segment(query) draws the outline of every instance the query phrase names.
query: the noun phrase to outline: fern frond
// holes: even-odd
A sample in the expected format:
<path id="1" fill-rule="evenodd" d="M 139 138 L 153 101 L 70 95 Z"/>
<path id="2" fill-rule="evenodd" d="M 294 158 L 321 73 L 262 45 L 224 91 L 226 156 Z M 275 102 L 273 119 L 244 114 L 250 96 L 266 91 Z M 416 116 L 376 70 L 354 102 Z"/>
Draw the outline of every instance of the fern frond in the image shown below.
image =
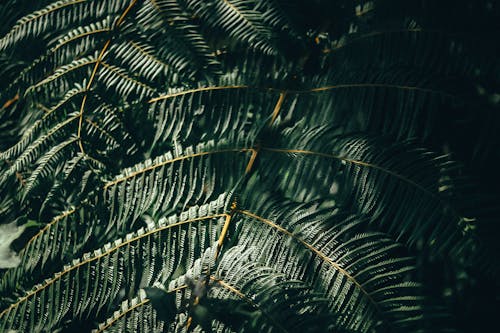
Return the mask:
<path id="1" fill-rule="evenodd" d="M 53 127 L 46 133 L 42 135 L 29 145 L 15 161 L 9 169 L 2 173 L 0 180 L 0 183 L 4 182 L 6 177 L 10 176 L 16 172 L 23 170 L 29 163 L 31 163 L 40 156 L 40 155 L 46 148 L 49 144 L 51 140 L 60 135 L 64 136 L 62 129 L 66 126 L 74 123 L 77 118 L 78 120 L 78 115 L 71 115 L 67 119 Z"/>
<path id="2" fill-rule="evenodd" d="M 266 163 L 270 170 L 280 169 L 285 163 L 289 168 L 293 162 L 297 164 L 283 177 L 276 177 L 275 173 L 269 173 L 267 177 L 279 188 L 286 188 L 287 196 L 296 200 L 310 200 L 322 195 L 330 195 L 338 198 L 341 203 L 371 217 L 375 221 L 380 221 L 386 230 L 398 238 L 406 239 L 411 247 L 421 240 L 443 252 L 462 238 L 456 224 L 450 223 L 450 219 L 458 222 L 462 217 L 454 207 L 448 195 L 439 184 L 445 174 L 452 178 L 457 165 L 449 161 L 447 157 L 434 154 L 409 143 L 398 143 L 392 144 L 382 139 L 363 136 L 346 136 L 332 137 L 328 145 L 318 145 L 315 138 L 322 137 L 323 129 L 319 128 L 310 130 L 305 130 L 303 135 L 296 135 L 297 129 L 289 132 L 282 147 L 261 147 L 262 158 L 267 154 Z M 313 185 L 309 191 L 295 181 L 307 179 Z M 448 191 L 460 185 L 461 180 L 449 183 Z M 312 168 L 318 173 L 311 176 L 306 172 Z M 395 203 L 394 195 L 401 199 Z"/>
<path id="3" fill-rule="evenodd" d="M 100 63 L 103 68 L 99 75 L 102 84 L 115 90 L 118 95 L 126 99 L 129 95 L 141 99 L 148 99 L 158 94 L 155 89 L 129 76 L 125 70 L 108 64 L 103 61 Z"/>
<path id="4" fill-rule="evenodd" d="M 45 33 L 50 36 L 51 32 L 58 31 L 78 22 L 84 19 L 101 17 L 107 15 L 118 12 L 127 4 L 127 1 L 115 1 L 112 3 L 102 3 L 84 0 L 62 0 L 50 4 L 44 8 L 26 16 L 19 20 L 15 26 L 0 40 L 0 50 L 4 50 L 13 46 L 17 42 L 24 39 L 35 38 Z"/>
<path id="5" fill-rule="evenodd" d="M 0 4 L 0 205 L 0 227 L 16 226 L 22 232 L 2 248 L 13 259 L 0 270 L 0 331 L 39 332 L 79 330 L 165 332 L 309 332 L 450 332 L 449 312 L 460 312 L 464 305 L 493 307 L 494 301 L 475 292 L 493 293 L 493 283 L 484 277 L 495 262 L 483 249 L 495 249 L 497 211 L 481 195 L 497 191 L 495 171 L 498 94 L 494 86 L 500 74 L 494 42 L 499 14 L 491 0 L 461 1 L 452 5 L 415 1 L 402 5 L 398 1 L 258 0 L 7 0 Z M 459 323 L 484 323 L 483 318 L 468 314 Z M 472 185 L 467 174 L 479 174 L 480 186 Z"/>
<path id="6" fill-rule="evenodd" d="M 16 157 L 20 155 L 29 144 L 29 143 L 33 141 L 43 128 L 43 121 L 39 119 L 33 123 L 23 134 L 19 141 L 14 145 L 6 150 L 0 153 L 0 160 L 8 160 Z"/>
<path id="7" fill-rule="evenodd" d="M 163 79 L 167 82 L 172 82 L 173 78 L 171 78 L 179 72 L 178 67 L 174 64 L 167 63 L 156 55 L 157 50 L 151 45 L 146 44 L 142 42 L 137 42 L 130 40 L 116 46 L 113 50 L 116 57 L 123 59 L 123 63 L 129 65 L 131 72 L 136 73 L 137 76 L 146 78 L 150 81 L 154 81 Z"/>
<path id="8" fill-rule="evenodd" d="M 228 0 L 209 2 L 202 2 L 195 0 L 186 1 L 188 7 L 193 13 L 201 18 L 211 29 L 219 29 L 226 33 L 231 37 L 246 43 L 251 47 L 259 50 L 266 54 L 273 54 L 277 52 L 270 42 L 272 31 L 262 20 L 262 13 L 259 12 L 258 1 L 250 1 Z M 211 13 L 217 13 L 215 16 Z"/>
<path id="9" fill-rule="evenodd" d="M 39 82 L 41 77 L 45 77 L 56 71 L 57 68 L 69 63 L 75 58 L 79 58 L 93 52 L 110 30 L 109 25 L 109 20 L 106 19 L 100 22 L 92 23 L 87 26 L 79 27 L 70 31 L 59 39 L 56 45 L 38 58 L 20 72 L 12 81 L 12 82 L 6 90 L 8 92 L 12 90 L 24 90 L 28 87 L 33 87 Z"/>
<path id="10" fill-rule="evenodd" d="M 215 232 L 220 221 L 225 214 L 220 212 L 225 205 L 225 197 L 221 196 L 218 200 L 208 205 L 192 208 L 180 216 L 174 216 L 159 221 L 104 246 L 75 260 L 42 284 L 36 286 L 17 301 L 0 312 L 0 329 L 5 330 L 14 329 L 18 330 L 33 331 L 54 327 L 70 313 L 74 316 L 80 316 L 84 313 L 106 311 L 106 303 L 115 299 L 120 291 L 130 292 L 141 286 L 149 285 L 159 273 L 167 277 L 173 273 L 177 266 L 191 266 L 198 254 L 215 241 Z M 184 251 L 177 252 L 177 246 L 185 248 L 190 255 L 184 256 Z M 137 261 L 143 261 L 146 266 L 137 271 Z M 63 293 L 55 292 L 57 290 L 67 290 Z"/>
<path id="11" fill-rule="evenodd" d="M 237 318 L 231 318 L 231 313 L 226 320 L 233 325 L 241 324 L 244 330 L 279 331 L 286 332 L 294 330 L 305 332 L 331 331 L 336 328 L 341 331 L 336 325 L 336 316 L 328 306 L 328 300 L 302 281 L 290 279 L 287 275 L 279 273 L 268 267 L 256 264 L 256 258 L 252 256 L 253 248 L 246 252 L 236 246 L 225 253 L 218 266 L 213 280 L 214 284 L 207 295 L 216 299 L 237 299 L 241 302 L 249 304 L 258 315 L 244 323 L 237 323 Z M 231 326 L 221 320 L 226 326 Z"/>
<path id="12" fill-rule="evenodd" d="M 65 141 L 64 141 L 50 149 L 46 154 L 42 156 L 37 163 L 36 169 L 32 172 L 30 176 L 26 182 L 26 186 L 23 192 L 23 198 L 26 198 L 30 193 L 39 183 L 41 178 L 47 177 L 49 175 L 55 173 L 57 165 L 61 164 L 63 158 L 66 159 L 66 156 L 64 150 L 70 145 L 76 142 L 77 138 L 73 137 Z"/>
<path id="13" fill-rule="evenodd" d="M 248 153 L 252 149 L 242 145 L 207 142 L 207 144 L 200 144 L 196 147 L 188 147 L 183 150 L 180 146 L 172 152 L 167 153 L 152 160 L 148 160 L 124 171 L 112 181 L 107 182 L 104 186 L 111 213 L 109 228 L 120 230 L 125 227 L 125 221 L 129 224 L 137 220 L 139 216 L 147 212 L 153 215 L 159 214 L 169 214 L 194 203 L 202 203 L 209 200 L 219 193 L 234 187 L 243 175 L 249 158 Z M 227 173 L 230 167 L 232 173 Z M 167 207 L 163 206 L 168 203 Z"/>
<path id="14" fill-rule="evenodd" d="M 93 222 L 92 218 L 88 218 L 88 212 L 78 207 L 76 207 L 63 212 L 55 217 L 26 242 L 25 246 L 19 253 L 21 260 L 20 264 L 16 267 L 6 272 L 2 277 L 0 289 L 3 294 L 9 289 L 17 285 L 23 285 L 28 281 L 34 278 L 34 272 L 38 267 L 39 273 L 47 270 L 46 263 L 64 262 L 68 253 L 78 253 L 84 244 L 72 243 L 66 243 L 65 240 L 69 237 L 80 240 L 84 240 L 90 236 L 90 230 L 87 228 L 82 228 L 86 222 Z"/>
<path id="15" fill-rule="evenodd" d="M 255 139 L 259 136 L 259 132 L 267 125 L 276 101 L 276 92 L 256 91 L 245 86 L 228 86 L 226 87 L 214 87 L 200 88 L 187 91 L 175 92 L 151 100 L 151 105 L 148 111 L 148 116 L 153 122 L 155 134 L 151 139 L 152 145 L 161 147 L 164 142 L 179 141 L 189 144 L 209 140 L 217 140 L 217 138 L 226 138 L 230 140 L 242 140 L 245 136 L 251 139 Z M 212 131 L 206 133 L 196 130 L 208 123 Z M 249 109 L 248 105 L 253 105 Z"/>
<path id="16" fill-rule="evenodd" d="M 146 296 L 146 293 L 141 289 L 137 297 L 134 298 L 129 301 L 125 301 L 121 304 L 120 309 L 115 311 L 112 317 L 109 318 L 104 322 L 98 325 L 98 328 L 93 330 L 92 333 L 111 332 L 125 332 L 130 331 L 143 332 L 162 333 L 164 328 L 164 321 L 158 320 L 154 309 L 151 305 L 149 300 Z"/>
<path id="17" fill-rule="evenodd" d="M 295 279 L 304 279 L 322 293 L 328 296 L 329 304 L 340 316 L 340 326 L 354 330 L 369 331 L 373 324 L 380 321 L 382 327 L 398 327 L 397 321 L 401 318 L 407 318 L 405 330 L 410 330 L 417 323 L 422 311 L 422 306 L 419 301 L 417 284 L 407 282 L 406 277 L 415 269 L 411 264 L 411 259 L 399 256 L 401 245 L 395 243 L 380 233 L 362 232 L 366 220 L 339 213 L 331 209 L 321 209 L 316 206 L 280 206 L 265 196 L 252 194 L 249 200 L 250 210 L 239 210 L 241 216 L 235 227 L 241 237 L 237 242 L 247 247 L 253 244 L 256 248 L 257 261 L 263 262 Z M 406 286 L 404 297 L 400 299 L 389 291 L 402 290 L 401 286 Z M 265 244 L 258 245 L 262 239 L 266 240 Z M 265 214 L 253 212 L 257 209 Z"/>
<path id="18" fill-rule="evenodd" d="M 205 279 L 204 262 L 214 254 L 213 249 L 207 249 L 203 256 L 182 276 L 168 282 L 168 294 L 155 295 L 151 302 L 156 311 L 156 316 L 163 315 L 170 298 L 174 297 L 170 293 L 176 292 L 174 302 L 170 306 L 169 320 L 164 323 L 169 326 L 169 331 L 179 331 L 195 325 L 206 331 L 235 331 L 242 330 L 247 331 L 286 332 L 296 329 L 306 332 L 310 332 L 330 330 L 335 327 L 335 315 L 328 309 L 328 301 L 300 280 L 291 280 L 285 275 L 256 262 L 251 248 L 246 249 L 237 246 L 224 253 L 219 262 L 214 273 Z"/>
<path id="19" fill-rule="evenodd" d="M 72 88 L 70 82 L 76 80 L 77 77 L 84 77 L 90 74 L 92 66 L 97 62 L 96 56 L 89 56 L 80 59 L 74 60 L 68 65 L 64 65 L 56 69 L 54 73 L 43 80 L 39 82 L 34 85 L 27 88 L 27 93 L 31 93 L 33 91 L 40 91 L 41 88 L 45 88 L 45 90 L 65 92 Z M 67 76 L 72 76 L 73 80 L 69 80 Z M 81 69 L 84 74 L 78 73 Z M 72 72 L 77 71 L 77 74 Z M 77 82 L 81 84 L 83 82 Z"/>
<path id="20" fill-rule="evenodd" d="M 169 63 L 181 72 L 187 71 L 186 78 L 191 80 L 195 76 L 201 76 L 200 67 L 207 70 L 206 76 L 202 79 L 208 79 L 212 76 L 220 71 L 220 64 L 214 55 L 212 50 L 198 23 L 193 18 L 184 6 L 183 2 L 176 0 L 154 0 L 145 3 L 138 13 L 138 21 L 150 29 L 146 32 L 158 43 L 169 45 L 174 49 L 178 49 L 180 51 L 160 51 L 167 61 Z M 198 66 L 191 66 L 195 64 Z"/>

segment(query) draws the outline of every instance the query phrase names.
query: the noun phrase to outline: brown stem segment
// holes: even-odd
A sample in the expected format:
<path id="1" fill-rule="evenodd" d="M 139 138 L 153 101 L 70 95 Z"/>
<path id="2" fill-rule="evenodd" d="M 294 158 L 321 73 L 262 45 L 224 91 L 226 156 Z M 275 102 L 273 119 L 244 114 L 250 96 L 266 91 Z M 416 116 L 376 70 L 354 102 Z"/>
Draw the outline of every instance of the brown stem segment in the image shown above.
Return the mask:
<path id="1" fill-rule="evenodd" d="M 226 218 L 220 235 L 217 244 L 217 246 L 215 254 L 215 258 L 217 259 L 220 253 L 220 251 L 223 245 L 232 218 L 235 213 L 237 208 L 237 204 L 235 200 L 231 205 L 231 210 L 229 214 L 226 214 Z"/>
<path id="2" fill-rule="evenodd" d="M 260 147 L 258 146 L 255 148 L 251 148 L 252 154 L 246 168 L 245 173 L 248 174 L 252 169 L 253 165 L 255 161 L 259 151 L 260 151 Z"/>
<path id="3" fill-rule="evenodd" d="M 286 94 L 286 91 L 282 91 L 279 96 L 279 98 L 277 102 L 273 111 L 272 118 L 269 125 L 271 126 L 275 121 L 278 116 Z"/>

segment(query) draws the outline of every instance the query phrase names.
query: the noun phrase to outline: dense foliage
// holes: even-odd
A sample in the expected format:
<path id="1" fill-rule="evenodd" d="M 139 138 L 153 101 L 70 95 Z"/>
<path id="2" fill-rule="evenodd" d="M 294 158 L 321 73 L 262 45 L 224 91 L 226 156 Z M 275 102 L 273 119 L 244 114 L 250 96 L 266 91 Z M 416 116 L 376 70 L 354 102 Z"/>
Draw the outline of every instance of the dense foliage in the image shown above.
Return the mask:
<path id="1" fill-rule="evenodd" d="M 495 321 L 494 310 L 499 304 L 497 206 L 500 195 L 499 53 L 500 11 L 495 1 L 289 0 L 4 0 L 0 5 L 0 284 L 0 332 L 233 332 L 424 332 L 477 331 Z"/>

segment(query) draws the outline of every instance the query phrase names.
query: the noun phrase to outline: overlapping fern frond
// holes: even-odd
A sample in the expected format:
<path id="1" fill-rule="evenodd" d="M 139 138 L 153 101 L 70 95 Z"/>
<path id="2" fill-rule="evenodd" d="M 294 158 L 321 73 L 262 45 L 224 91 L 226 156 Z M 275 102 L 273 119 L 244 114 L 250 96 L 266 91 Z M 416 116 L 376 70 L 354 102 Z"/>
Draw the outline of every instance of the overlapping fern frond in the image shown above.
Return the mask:
<path id="1" fill-rule="evenodd" d="M 458 289 L 450 291 L 450 275 L 481 271 L 478 267 L 493 267 L 492 245 L 481 241 L 485 223 L 497 215 L 479 196 L 473 178 L 475 156 L 493 151 L 482 143 L 496 140 L 476 109 L 482 105 L 486 114 L 497 107 L 498 97 L 487 82 L 498 82 L 498 59 L 484 52 L 485 47 L 451 25 L 461 15 L 459 10 L 440 25 L 427 17 L 420 1 L 414 0 L 407 11 L 394 1 L 168 0 L 71 0 L 34 2 L 10 0 L 0 5 L 0 75 L 0 229 L 15 222 L 24 232 L 19 239 L 0 248 L 17 252 L 19 261 L 0 273 L 0 332 L 193 332 L 453 332 L 451 302 L 460 298 Z M 463 123 L 481 124 L 485 129 L 463 151 L 457 148 L 462 142 L 453 136 Z M 487 1 L 477 1 L 475 9 L 493 21 L 496 14 Z M 450 271 L 429 272 L 439 265 Z M 10 243 L 13 229 L 5 228 Z"/>

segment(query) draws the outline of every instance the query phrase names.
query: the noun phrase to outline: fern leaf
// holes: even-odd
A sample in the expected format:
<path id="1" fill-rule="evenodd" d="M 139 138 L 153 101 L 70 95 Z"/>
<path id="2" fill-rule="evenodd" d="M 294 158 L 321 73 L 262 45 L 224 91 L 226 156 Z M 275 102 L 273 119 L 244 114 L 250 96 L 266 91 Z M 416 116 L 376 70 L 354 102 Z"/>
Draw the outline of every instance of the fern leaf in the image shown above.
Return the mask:
<path id="1" fill-rule="evenodd" d="M 87 253 L 80 259 L 76 259 L 42 284 L 38 285 L 0 313 L 0 329 L 5 330 L 12 329 L 34 331 L 53 327 L 59 323 L 70 313 L 74 316 L 79 316 L 90 311 L 103 311 L 108 300 L 115 299 L 122 288 L 126 293 L 141 285 L 149 285 L 159 272 L 164 276 L 170 276 L 178 265 L 192 265 L 195 259 L 195 255 L 214 242 L 215 230 L 223 213 L 218 213 L 225 204 L 224 196 L 209 205 L 194 207 L 184 214 L 164 219 L 123 238 L 107 244 L 91 253 Z M 140 272 L 136 270 L 136 262 L 149 256 L 148 265 Z M 190 249 L 187 256 L 174 256 L 176 246 Z M 194 231 L 191 224 L 198 224 Z M 65 293 L 55 292 L 66 289 Z"/>
<path id="2" fill-rule="evenodd" d="M 445 174 L 452 176 L 457 166 L 445 157 L 434 154 L 410 144 L 389 144 L 384 146 L 381 139 L 359 136 L 332 138 L 330 147 L 315 145 L 315 136 L 322 132 L 321 127 L 306 132 L 304 136 L 295 136 L 293 131 L 286 142 L 288 148 L 261 147 L 262 152 L 269 155 L 268 164 L 280 169 L 282 162 L 290 165 L 290 157 L 294 157 L 296 174 L 291 172 L 277 182 L 281 188 L 286 184 L 289 197 L 307 201 L 324 194 L 335 196 L 344 204 L 381 222 L 387 230 L 397 238 L 406 238 L 409 245 L 414 246 L 417 240 L 426 240 L 430 246 L 435 246 L 437 251 L 445 251 L 460 239 L 458 227 L 449 223 L 449 219 L 461 220 L 460 213 L 454 209 L 447 194 L 439 189 L 440 178 Z M 309 179 L 314 186 L 311 192 L 298 187 L 297 179 Z M 305 172 L 311 168 L 317 169 L 317 175 L 309 175 Z M 460 186 L 461 179 L 457 180 L 452 186 Z M 396 203 L 393 199 L 395 194 L 401 200 Z M 410 205 L 420 209 L 409 209 Z M 378 150 L 374 147 L 385 147 Z M 323 164 L 325 169 L 319 168 Z"/>
<path id="3" fill-rule="evenodd" d="M 109 226 L 119 230 L 123 229 L 126 221 L 130 223 L 137 220 L 141 215 L 147 212 L 153 215 L 160 213 L 170 213 L 177 208 L 184 208 L 194 202 L 205 202 L 222 191 L 233 188 L 243 175 L 248 158 L 249 149 L 244 146 L 230 145 L 222 143 L 217 144 L 209 143 L 183 149 L 179 147 L 174 151 L 144 162 L 125 170 L 113 180 L 106 183 L 104 187 L 111 211 L 111 220 Z M 229 174 L 217 172 L 223 164 L 225 171 L 231 163 L 233 172 Z M 168 210 L 163 208 L 168 203 Z M 181 197 L 184 201 L 178 201 Z"/>

